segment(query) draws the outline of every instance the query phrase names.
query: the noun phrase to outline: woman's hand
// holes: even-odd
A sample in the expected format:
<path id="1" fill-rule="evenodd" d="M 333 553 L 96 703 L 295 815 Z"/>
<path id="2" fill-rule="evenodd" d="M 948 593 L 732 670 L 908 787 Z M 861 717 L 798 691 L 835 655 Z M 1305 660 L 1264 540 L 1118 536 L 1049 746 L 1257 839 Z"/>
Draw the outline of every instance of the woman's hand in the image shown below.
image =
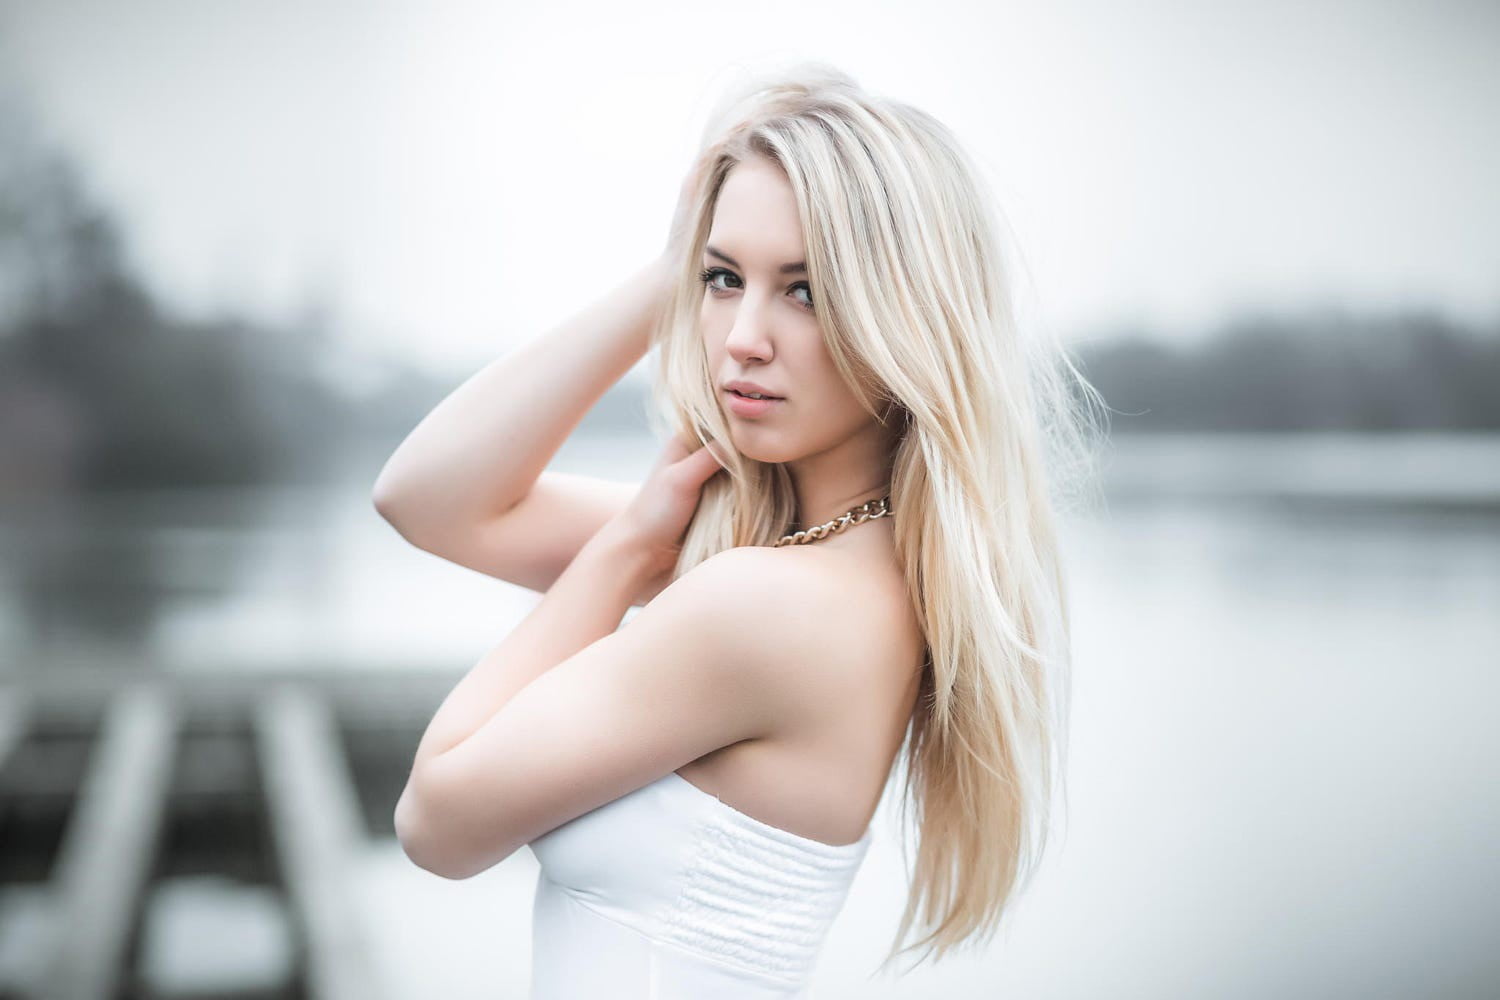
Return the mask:
<path id="1" fill-rule="evenodd" d="M 698 446 L 693 439 L 679 435 L 668 442 L 634 498 L 603 530 L 648 554 L 660 572 L 666 572 L 676 565 L 682 539 L 697 508 L 704 483 L 723 468 L 713 449 L 723 447 L 716 441 L 707 446 Z"/>

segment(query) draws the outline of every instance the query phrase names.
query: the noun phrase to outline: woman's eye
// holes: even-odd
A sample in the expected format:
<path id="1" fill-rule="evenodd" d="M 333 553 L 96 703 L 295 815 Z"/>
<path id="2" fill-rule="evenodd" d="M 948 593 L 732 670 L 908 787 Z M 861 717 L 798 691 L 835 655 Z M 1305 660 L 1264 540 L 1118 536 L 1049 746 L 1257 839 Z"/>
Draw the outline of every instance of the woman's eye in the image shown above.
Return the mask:
<path id="1" fill-rule="evenodd" d="M 737 276 L 724 268 L 716 267 L 709 267 L 700 272 L 699 279 L 713 292 L 728 290 L 714 283 L 715 279 L 722 276 L 738 281 Z"/>
<path id="2" fill-rule="evenodd" d="M 701 271 L 698 276 L 699 280 L 707 287 L 710 292 L 715 294 L 740 287 L 738 283 L 740 279 L 732 272 L 720 267 L 708 267 Z M 801 291 L 807 293 L 807 298 L 798 301 L 811 310 L 812 306 L 810 286 L 805 282 L 799 282 L 790 289 L 793 292 Z M 737 283 L 727 288 L 715 282 L 721 277 Z"/>

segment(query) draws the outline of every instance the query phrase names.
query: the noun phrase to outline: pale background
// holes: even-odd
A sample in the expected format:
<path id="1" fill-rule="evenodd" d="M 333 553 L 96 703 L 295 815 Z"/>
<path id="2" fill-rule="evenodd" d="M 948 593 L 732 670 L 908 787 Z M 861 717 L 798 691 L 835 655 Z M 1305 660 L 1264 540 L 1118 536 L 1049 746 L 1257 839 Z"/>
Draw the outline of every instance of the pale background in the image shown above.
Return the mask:
<path id="1" fill-rule="evenodd" d="M 1488 3 L 1047 4 L 109 3 L 0 3 L 0 652 L 5 690 L 25 692 L 76 669 L 142 662 L 165 673 L 299 669 L 421 671 L 458 677 L 539 599 L 410 548 L 371 510 L 369 491 L 382 461 L 423 413 L 482 363 L 546 330 L 657 251 L 707 104 L 738 68 L 810 55 L 934 113 L 957 131 L 989 171 L 1027 269 L 1014 275 L 1028 322 L 1079 351 L 1115 413 L 1101 480 L 1107 503 L 1065 516 L 1078 645 L 1070 807 L 1049 863 L 993 944 L 902 980 L 866 982 L 894 932 L 906 884 L 890 805 L 819 967 L 815 997 L 1013 998 L 1490 997 L 1500 991 L 1494 946 L 1500 629 L 1500 326 L 1500 8 Z M 351 890 L 380 980 L 395 997 L 523 996 L 535 860 L 525 851 L 473 880 L 450 884 L 411 866 L 390 835 L 388 790 L 372 785 L 368 835 L 351 855 Z M 154 878 L 128 963 L 142 996 L 287 995 L 299 974 L 282 886 L 235 879 L 226 860 L 221 874 Z M 48 870 L 21 862 L 40 783 L 38 728 L 0 770 L 0 985 L 32 985 L 60 927 Z M 592 413 L 552 466 L 622 479 L 642 476 L 657 448 L 641 420 L 646 367 Z M 392 732 L 382 752 L 399 764 L 419 734 Z"/>

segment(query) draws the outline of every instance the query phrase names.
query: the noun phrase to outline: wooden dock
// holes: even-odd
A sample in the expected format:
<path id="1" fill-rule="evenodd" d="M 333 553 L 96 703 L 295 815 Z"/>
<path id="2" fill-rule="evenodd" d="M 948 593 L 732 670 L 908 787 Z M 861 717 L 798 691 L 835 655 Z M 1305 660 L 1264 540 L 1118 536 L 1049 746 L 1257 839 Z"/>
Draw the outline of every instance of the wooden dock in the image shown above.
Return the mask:
<path id="1" fill-rule="evenodd" d="M 0 676 L 0 889 L 24 889 L 48 916 L 21 960 L 0 968 L 0 998 L 87 1000 L 124 997 L 315 998 L 330 1000 L 378 1000 L 382 995 L 351 886 L 351 861 L 366 838 L 392 835 L 391 814 L 422 730 L 458 677 L 428 672 L 224 672 L 208 669 L 192 674 L 68 670 L 45 676 Z M 176 878 L 207 875 L 258 889 L 279 901 L 290 946 L 285 964 L 237 982 L 180 982 L 146 959 L 145 919 L 154 891 Z"/>

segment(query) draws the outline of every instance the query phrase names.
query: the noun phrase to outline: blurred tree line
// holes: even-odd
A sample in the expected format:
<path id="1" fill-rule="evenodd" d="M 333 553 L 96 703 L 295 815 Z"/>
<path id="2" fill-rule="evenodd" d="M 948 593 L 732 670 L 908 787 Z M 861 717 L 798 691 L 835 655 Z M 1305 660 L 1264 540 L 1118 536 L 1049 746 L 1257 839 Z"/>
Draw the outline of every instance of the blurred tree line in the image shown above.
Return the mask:
<path id="1" fill-rule="evenodd" d="M 325 474 L 341 451 L 372 440 L 386 453 L 462 376 L 443 381 L 336 345 L 314 318 L 294 329 L 276 329 L 231 317 L 191 323 L 164 311 L 130 268 L 117 221 L 90 197 L 72 161 L 37 139 L 29 117 L 0 105 L 0 494 L 298 481 Z M 1169 346 L 1140 332 L 1118 333 L 1074 350 L 1081 367 L 1111 407 L 1113 430 L 1297 430 L 1500 429 L 1500 328 L 1468 330 L 1434 313 L 1363 316 L 1333 311 L 1311 316 L 1239 318 L 1193 346 Z M 646 431 L 644 386 L 628 380 L 616 386 L 585 419 L 579 431 Z M 328 372 L 378 368 L 377 387 L 355 394 Z"/>
<path id="2" fill-rule="evenodd" d="M 190 323 L 163 310 L 129 266 L 118 222 L 90 196 L 72 160 L 40 141 L 30 118 L 14 105 L 0 107 L 0 495 L 49 494 L 63 491 L 285 482 L 318 477 L 338 451 L 374 429 L 408 425 L 414 399 L 432 398 L 439 388 L 411 371 L 390 367 L 379 390 L 354 400 L 323 373 L 347 360 L 372 365 L 372 359 L 347 359 L 315 322 L 298 329 L 277 329 L 231 317 Z"/>
<path id="3" fill-rule="evenodd" d="M 1074 350 L 1076 362 L 1111 407 L 1111 428 L 1116 431 L 1307 431 L 1500 430 L 1500 321 L 1487 329 L 1466 327 L 1430 310 L 1363 315 L 1339 308 L 1301 314 L 1243 316 L 1230 321 L 1193 346 L 1166 345 L 1139 332 L 1120 333 Z"/>

